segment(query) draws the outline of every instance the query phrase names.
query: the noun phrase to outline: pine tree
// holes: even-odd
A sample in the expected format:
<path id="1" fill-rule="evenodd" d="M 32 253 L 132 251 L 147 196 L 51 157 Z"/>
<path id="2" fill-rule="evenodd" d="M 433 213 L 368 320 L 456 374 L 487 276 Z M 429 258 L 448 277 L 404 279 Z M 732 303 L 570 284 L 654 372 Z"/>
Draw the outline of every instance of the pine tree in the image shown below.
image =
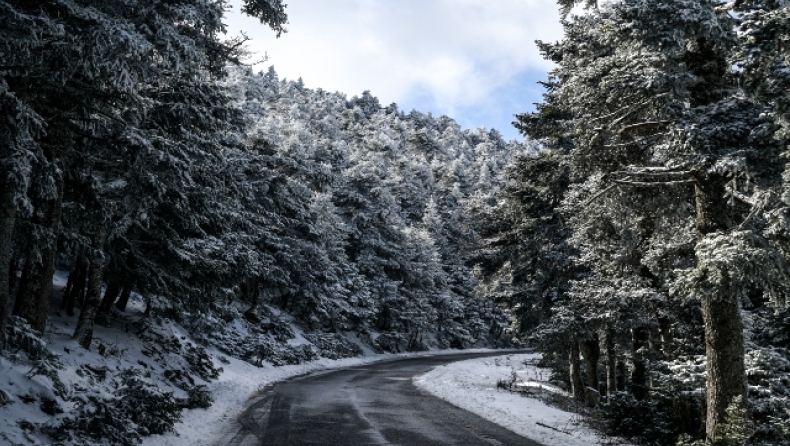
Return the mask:
<path id="1" fill-rule="evenodd" d="M 648 250 L 671 252 L 673 244 L 662 243 L 668 233 L 654 222 L 686 229 L 691 218 L 696 231 L 696 266 L 676 277 L 663 276 L 646 261 L 636 260 L 637 274 L 684 291 L 687 297 L 702 300 L 708 356 L 708 397 L 707 434 L 712 440 L 729 404 L 737 397 L 746 398 L 743 337 L 738 294 L 753 286 L 739 273 L 731 276 L 723 273 L 746 259 L 726 254 L 727 249 L 752 251 L 763 235 L 752 227 L 753 242 L 740 241 L 757 208 L 761 189 L 777 183 L 776 169 L 765 169 L 778 155 L 778 145 L 769 138 L 771 123 L 765 119 L 765 107 L 745 97 L 736 89 L 738 73 L 729 70 L 737 44 L 733 19 L 712 2 L 646 2 L 626 1 L 610 3 L 564 23 L 567 37 L 557 44 L 539 44 L 546 57 L 559 65 L 547 85 L 547 100 L 535 115 L 519 115 L 519 126 L 542 137 L 565 142 L 572 131 L 571 155 L 576 172 L 587 180 L 565 199 L 579 214 L 574 224 L 581 235 L 603 222 L 589 210 L 625 206 L 641 213 L 652 233 L 634 252 L 641 259 Z M 770 268 L 759 272 L 765 284 L 782 283 L 781 274 Z M 579 239 L 593 249 L 618 254 L 598 241 Z M 612 272 L 597 267 L 596 275 L 612 276 Z M 535 131 L 542 121 L 550 126 Z M 710 270 L 713 264 L 721 265 L 722 269 Z M 747 256 L 752 266 L 757 259 Z M 647 203 L 643 197 L 657 197 Z M 712 279 L 722 273 L 726 279 Z"/>

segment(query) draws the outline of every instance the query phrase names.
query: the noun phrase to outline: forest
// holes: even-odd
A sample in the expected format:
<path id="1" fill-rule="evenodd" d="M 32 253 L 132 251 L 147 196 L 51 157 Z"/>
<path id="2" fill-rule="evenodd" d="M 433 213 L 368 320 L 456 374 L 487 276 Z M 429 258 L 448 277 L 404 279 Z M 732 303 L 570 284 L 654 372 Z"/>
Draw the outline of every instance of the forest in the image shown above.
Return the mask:
<path id="1" fill-rule="evenodd" d="M 594 406 L 599 400 L 603 429 L 641 444 L 788 444 L 790 422 L 788 376 L 788 233 L 790 194 L 790 170 L 787 166 L 790 107 L 790 7 L 783 1 L 658 1 L 622 0 L 599 5 L 585 1 L 586 12 L 564 20 L 565 38 L 557 42 L 537 42 L 545 58 L 556 64 L 544 83 L 545 97 L 534 112 L 518 114 L 515 126 L 546 148 L 538 156 L 521 158 L 510 172 L 499 206 L 481 232 L 487 241 L 477 260 L 500 300 L 509 303 L 522 331 L 530 332 L 559 380 L 568 384 L 577 400 Z M 565 15 L 580 2 L 560 1 Z"/>
<path id="2" fill-rule="evenodd" d="M 144 436 L 171 430 L 183 410 L 212 404 L 204 385 L 222 373 L 207 353 L 212 350 L 257 366 L 361 355 L 363 346 L 377 353 L 522 345 L 540 350 L 554 382 L 594 412 L 594 425 L 608 435 L 643 445 L 780 445 L 790 443 L 790 269 L 790 4 L 783 0 L 611 0 L 559 0 L 565 38 L 536 44 L 551 64 L 542 102 L 513 112 L 524 142 L 505 142 L 497 130 L 463 129 L 453 119 L 384 105 L 369 91 L 355 96 L 306 88 L 301 80 L 281 80 L 274 69 L 257 73 L 247 65 L 246 38 L 225 36 L 225 1 L 58 0 L 46 2 L 0 1 L 0 367 L 44 380 L 52 391 L 42 398 L 16 394 L 0 381 L 0 407 L 20 401 L 38 404 L 52 419 L 18 427 L 62 444 L 137 444 Z M 158 368 L 103 368 L 65 364 L 47 340 L 66 333 L 82 349 L 108 357 L 124 350 L 94 335 L 104 327 L 121 327 Z M 243 11 L 279 35 L 289 20 L 282 0 L 244 0 Z M 183 328 L 195 344 L 166 333 L 171 322 Z M 183 369 L 168 368 L 168 353 L 184 358 Z M 131 401 L 152 405 L 145 420 Z"/>

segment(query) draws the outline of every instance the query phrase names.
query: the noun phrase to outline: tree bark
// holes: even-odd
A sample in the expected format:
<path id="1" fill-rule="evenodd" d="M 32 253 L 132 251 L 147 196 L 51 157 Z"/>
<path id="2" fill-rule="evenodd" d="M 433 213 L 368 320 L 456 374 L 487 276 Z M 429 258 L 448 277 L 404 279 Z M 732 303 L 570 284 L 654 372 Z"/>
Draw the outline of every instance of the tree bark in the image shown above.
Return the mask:
<path id="1" fill-rule="evenodd" d="M 725 420 L 727 407 L 738 397 L 745 406 L 747 394 L 744 358 L 744 338 L 739 299 L 731 296 L 719 296 L 719 299 L 702 299 L 702 307 L 706 346 L 707 370 L 706 395 L 707 402 L 705 431 L 708 441 L 715 441 L 717 426 Z M 725 219 L 728 214 L 724 191 L 725 179 L 715 175 L 699 179 L 695 185 L 696 217 L 697 232 L 700 238 L 715 231 L 725 230 L 732 225 Z"/>
<path id="2" fill-rule="evenodd" d="M 581 352 L 585 362 L 586 376 L 586 386 L 599 391 L 599 372 L 598 365 L 601 354 L 599 339 L 597 333 L 580 343 Z"/>
<path id="3" fill-rule="evenodd" d="M 605 359 L 606 363 L 606 377 L 607 397 L 610 398 L 617 389 L 616 374 L 616 360 L 614 336 L 614 332 L 611 327 L 607 327 L 604 332 Z"/>
<path id="4" fill-rule="evenodd" d="M 30 307 L 30 296 L 32 293 L 31 288 L 34 284 L 31 281 L 31 277 L 35 277 L 38 272 L 38 266 L 29 257 L 24 261 L 18 286 L 16 292 L 11 294 L 12 299 L 14 298 L 12 315 L 20 316 L 29 311 L 27 307 Z"/>
<path id="5" fill-rule="evenodd" d="M 0 347 L 5 347 L 5 330 L 7 319 L 9 314 L 10 296 L 10 283 L 9 276 L 11 251 L 13 243 L 13 232 L 16 220 L 16 209 L 14 201 L 15 193 L 15 189 L 9 179 L 0 175 Z"/>
<path id="6" fill-rule="evenodd" d="M 659 327 L 659 333 L 661 340 L 661 350 L 664 355 L 668 355 L 673 348 L 672 341 L 673 343 L 672 334 L 672 322 L 670 318 L 666 317 L 661 317 L 658 319 Z"/>
<path id="7" fill-rule="evenodd" d="M 647 381 L 648 377 L 646 360 L 644 357 L 644 351 L 647 346 L 649 335 L 649 329 L 645 326 L 640 326 L 632 328 L 633 363 L 633 367 L 631 373 L 631 391 L 634 397 L 638 400 L 642 400 L 647 397 L 648 391 L 648 385 Z"/>
<path id="8" fill-rule="evenodd" d="M 116 281 L 111 281 L 108 285 L 105 291 L 104 296 L 100 305 L 99 310 L 100 313 L 107 313 L 112 307 L 116 300 L 122 292 L 122 288 L 120 284 Z"/>
<path id="9" fill-rule="evenodd" d="M 618 361 L 616 369 L 617 371 L 616 379 L 617 381 L 617 385 L 616 390 L 622 392 L 626 390 L 626 382 L 627 370 L 626 365 L 624 361 Z"/>
<path id="10" fill-rule="evenodd" d="M 8 290 L 9 294 L 9 302 L 13 301 L 17 293 L 18 288 L 21 281 L 19 276 L 17 277 L 24 265 L 21 259 L 15 258 L 12 252 L 10 255 L 8 276 L 9 280 Z M 22 265 L 20 268 L 20 263 Z"/>
<path id="11" fill-rule="evenodd" d="M 51 238 L 41 251 L 41 265 L 34 265 L 29 259 L 27 263 L 31 268 L 28 272 L 26 283 L 22 283 L 23 288 L 16 299 L 20 303 L 18 312 L 15 307 L 15 313 L 26 319 L 35 330 L 44 333 L 52 292 L 52 280 L 55 269 L 55 261 L 57 250 L 57 240 L 60 230 L 60 222 L 63 188 L 62 178 L 58 177 L 56 181 L 56 190 L 57 194 L 54 199 L 43 202 L 41 206 L 44 216 L 41 225 L 50 229 Z"/>
<path id="12" fill-rule="evenodd" d="M 581 376 L 579 355 L 580 357 L 579 345 L 576 338 L 572 338 L 570 341 L 569 362 L 569 375 L 572 395 L 575 400 L 583 401 L 585 396 L 584 387 Z"/>
<path id="13" fill-rule="evenodd" d="M 712 442 L 715 438 L 716 427 L 725 419 L 726 410 L 736 397 L 741 397 L 741 402 L 745 405 L 746 387 L 746 377 L 744 359 L 744 348 L 743 327 L 740 312 L 740 302 L 736 299 L 703 299 L 702 304 L 705 331 L 707 366 L 707 378 L 706 389 L 707 395 L 706 436 Z"/>
<path id="14" fill-rule="evenodd" d="M 90 263 L 90 269 L 88 289 L 85 300 L 81 310 L 76 329 L 73 336 L 83 348 L 89 349 L 91 343 L 95 321 L 101 301 L 102 274 L 103 274 L 105 260 L 102 252 L 105 236 L 103 228 L 94 237 L 92 248 Z"/>
<path id="15" fill-rule="evenodd" d="M 75 303 L 79 294 L 84 292 L 87 270 L 87 266 L 83 258 L 80 257 L 74 269 L 70 274 L 68 284 L 62 298 L 61 309 L 65 310 L 68 316 L 73 316 Z"/>
<path id="16" fill-rule="evenodd" d="M 118 300 L 115 305 L 119 311 L 125 311 L 127 305 L 132 291 L 132 287 L 131 283 L 127 283 L 124 287 L 122 292 Z"/>

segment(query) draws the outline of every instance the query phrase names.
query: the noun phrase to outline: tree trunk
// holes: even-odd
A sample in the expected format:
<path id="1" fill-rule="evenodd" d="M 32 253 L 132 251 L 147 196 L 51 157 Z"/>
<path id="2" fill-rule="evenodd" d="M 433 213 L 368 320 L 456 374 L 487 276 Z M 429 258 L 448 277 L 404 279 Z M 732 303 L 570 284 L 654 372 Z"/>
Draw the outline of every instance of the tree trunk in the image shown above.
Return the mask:
<path id="1" fill-rule="evenodd" d="M 647 346 L 649 335 L 649 329 L 644 326 L 639 326 L 632 329 L 633 363 L 633 367 L 631 373 L 631 390 L 634 397 L 638 400 L 643 400 L 648 395 L 648 386 L 647 381 L 648 377 L 646 360 L 644 357 L 645 349 Z"/>
<path id="2" fill-rule="evenodd" d="M 19 259 L 14 257 L 12 252 L 9 262 L 9 269 L 8 273 L 9 283 L 8 287 L 9 297 L 9 303 L 14 300 L 21 281 L 19 276 L 17 275 L 21 274 L 21 270 L 24 266 L 24 263 Z"/>
<path id="3" fill-rule="evenodd" d="M 15 294 L 12 293 L 11 298 L 15 297 L 12 311 L 13 315 L 20 316 L 26 312 L 30 312 L 27 307 L 31 306 L 30 297 L 32 293 L 31 288 L 34 284 L 30 281 L 38 274 L 38 266 L 28 257 L 24 262 L 19 283 Z"/>
<path id="4" fill-rule="evenodd" d="M 82 286 L 76 289 L 76 292 L 74 301 L 80 304 L 81 307 L 85 305 L 85 301 L 86 297 L 90 284 L 90 275 L 92 272 L 93 266 L 89 260 L 85 265 L 83 277 L 80 283 Z M 72 313 L 73 311 L 73 305 L 72 307 Z"/>
<path id="5" fill-rule="evenodd" d="M 52 292 L 52 280 L 55 269 L 55 261 L 57 250 L 57 240 L 60 230 L 60 222 L 63 188 L 62 178 L 56 178 L 56 185 L 57 196 L 53 199 L 43 202 L 41 206 L 44 216 L 40 224 L 50 229 L 51 238 L 41 251 L 41 265 L 34 265 L 29 259 L 27 263 L 31 265 L 26 282 L 22 284 L 23 288 L 16 299 L 20 303 L 18 312 L 15 305 L 15 313 L 26 319 L 35 330 L 44 333 Z"/>
<path id="6" fill-rule="evenodd" d="M 132 291 L 132 287 L 131 283 L 127 283 L 124 287 L 122 292 L 118 300 L 115 305 L 119 311 L 125 311 L 127 305 Z"/>
<path id="7" fill-rule="evenodd" d="M 14 201 L 15 191 L 13 185 L 8 178 L 0 177 L 0 347 L 5 347 L 5 330 L 7 319 L 9 314 L 10 296 L 10 282 L 9 277 L 11 250 L 13 243 L 13 232 L 15 224 L 16 214 L 16 209 Z"/>
<path id="8" fill-rule="evenodd" d="M 604 334 L 605 357 L 606 365 L 606 377 L 607 397 L 610 398 L 617 389 L 616 374 L 616 360 L 614 336 L 614 330 L 610 327 L 606 327 Z"/>
<path id="9" fill-rule="evenodd" d="M 103 228 L 94 237 L 91 253 L 88 290 L 73 337 L 78 340 L 79 344 L 86 349 L 89 349 L 91 343 L 95 321 L 101 301 L 102 274 L 103 274 L 105 260 L 102 252 L 105 236 Z"/>
<path id="10" fill-rule="evenodd" d="M 83 258 L 80 257 L 74 269 L 69 276 L 68 284 L 62 298 L 61 309 L 65 310 L 68 316 L 74 316 L 74 308 L 78 295 L 84 291 L 87 272 L 87 266 Z"/>
<path id="11" fill-rule="evenodd" d="M 121 293 L 122 289 L 121 285 L 116 281 L 111 281 L 108 285 L 105 291 L 104 296 L 101 302 L 99 309 L 99 313 L 107 313 L 111 308 Z"/>
<path id="12" fill-rule="evenodd" d="M 596 334 L 580 343 L 581 352 L 585 362 L 586 376 L 586 386 L 599 391 L 599 374 L 598 363 L 601 355 L 598 335 Z"/>
<path id="13" fill-rule="evenodd" d="M 576 338 L 572 338 L 570 341 L 569 362 L 569 375 L 572 395 L 575 400 L 583 401 L 585 396 L 584 388 L 581 376 L 579 355 L 580 357 L 579 345 Z"/>
<path id="14" fill-rule="evenodd" d="M 617 391 L 622 392 L 626 390 L 626 386 L 627 368 L 625 362 L 621 360 L 617 362 L 617 373 L 616 377 L 617 383 L 616 382 L 617 388 L 616 386 Z"/>
<path id="15" fill-rule="evenodd" d="M 248 277 L 243 280 L 241 286 L 242 298 L 250 302 L 250 306 L 245 313 L 253 313 L 257 308 L 259 303 L 260 287 L 260 280 L 256 277 Z"/>
<path id="16" fill-rule="evenodd" d="M 716 428 L 725 418 L 726 410 L 736 397 L 740 397 L 743 405 L 746 394 L 746 377 L 744 361 L 744 350 L 743 327 L 740 312 L 740 302 L 736 299 L 704 299 L 702 303 L 703 317 L 705 328 L 707 367 L 707 379 L 706 388 L 707 396 L 706 435 L 709 440 L 714 441 Z"/>
<path id="17" fill-rule="evenodd" d="M 739 299 L 721 295 L 719 299 L 702 299 L 702 306 L 706 346 L 707 368 L 706 396 L 707 398 L 705 431 L 709 441 L 715 441 L 717 426 L 725 420 L 726 410 L 735 398 L 740 398 L 741 404 L 746 405 L 746 377 L 744 361 L 744 338 Z M 695 187 L 697 230 L 700 238 L 710 233 L 720 230 L 725 230 L 732 225 L 725 219 L 728 214 L 724 191 L 725 179 L 719 176 L 710 176 L 696 180 Z"/>
<path id="18" fill-rule="evenodd" d="M 661 343 L 662 353 L 668 356 L 673 347 L 672 342 L 673 342 L 672 335 L 672 322 L 670 318 L 666 317 L 661 317 L 658 319 L 659 327 L 659 334 L 661 339 Z"/>

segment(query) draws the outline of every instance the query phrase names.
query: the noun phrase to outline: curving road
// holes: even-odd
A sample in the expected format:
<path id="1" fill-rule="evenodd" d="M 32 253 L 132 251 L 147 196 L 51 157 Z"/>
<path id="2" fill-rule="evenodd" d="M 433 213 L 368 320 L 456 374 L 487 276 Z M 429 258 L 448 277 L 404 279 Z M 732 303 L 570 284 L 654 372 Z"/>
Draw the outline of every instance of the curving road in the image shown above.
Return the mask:
<path id="1" fill-rule="evenodd" d="M 501 356 L 507 352 L 477 354 L 462 354 L 401 359 L 345 369 L 322 372 L 280 383 L 266 390 L 261 398 L 242 414 L 234 431 L 221 444 L 225 446 L 302 445 L 336 445 L 340 446 L 381 445 L 425 446 L 434 445 L 510 445 L 539 446 L 539 444 L 421 391 L 412 384 L 412 378 L 442 364 L 484 356 Z"/>

